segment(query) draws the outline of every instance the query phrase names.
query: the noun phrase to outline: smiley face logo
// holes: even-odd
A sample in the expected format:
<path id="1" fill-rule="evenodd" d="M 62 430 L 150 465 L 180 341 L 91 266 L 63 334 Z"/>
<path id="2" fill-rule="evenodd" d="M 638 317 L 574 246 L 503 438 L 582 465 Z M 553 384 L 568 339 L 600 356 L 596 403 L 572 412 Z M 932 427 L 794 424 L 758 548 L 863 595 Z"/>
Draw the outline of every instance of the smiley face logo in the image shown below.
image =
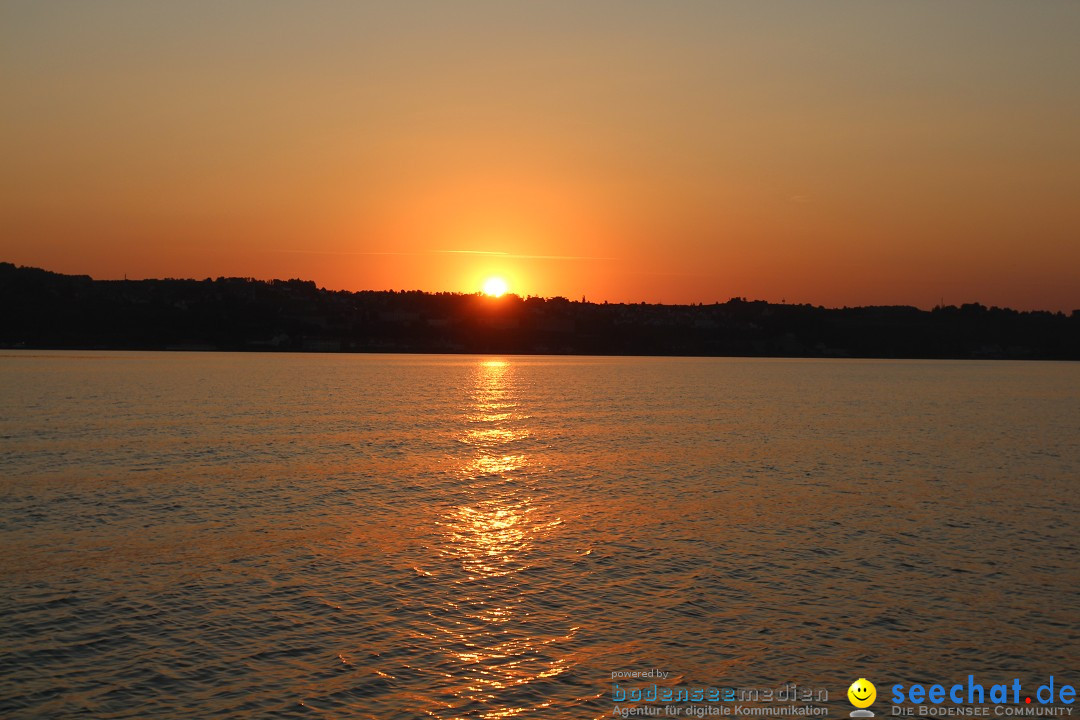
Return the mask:
<path id="1" fill-rule="evenodd" d="M 874 685 L 864 678 L 860 678 L 851 684 L 847 692 L 847 696 L 852 705 L 858 708 L 866 708 L 873 704 L 876 698 L 876 689 Z"/>

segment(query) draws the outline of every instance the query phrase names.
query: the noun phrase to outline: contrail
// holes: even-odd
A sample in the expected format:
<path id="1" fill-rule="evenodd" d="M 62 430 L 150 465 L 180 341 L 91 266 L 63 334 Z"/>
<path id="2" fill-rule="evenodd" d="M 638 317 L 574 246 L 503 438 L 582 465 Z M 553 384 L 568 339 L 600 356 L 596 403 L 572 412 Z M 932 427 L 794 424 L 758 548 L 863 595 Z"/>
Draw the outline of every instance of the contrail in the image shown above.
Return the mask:
<path id="1" fill-rule="evenodd" d="M 559 260 L 571 261 L 584 260 L 614 260 L 614 257 L 560 255 L 539 255 L 517 254 L 500 251 L 463 250 L 406 251 L 342 251 L 295 249 L 276 249 L 271 252 L 294 254 L 301 254 L 367 256 L 416 256 L 436 254 L 461 254 L 493 256 L 515 259 Z"/>
<path id="2" fill-rule="evenodd" d="M 443 250 L 434 252 L 444 254 L 468 254 L 500 256 L 509 258 L 530 259 L 559 260 L 615 260 L 611 257 L 587 256 L 553 255 L 540 255 L 516 254 L 499 251 L 459 250 Z"/>

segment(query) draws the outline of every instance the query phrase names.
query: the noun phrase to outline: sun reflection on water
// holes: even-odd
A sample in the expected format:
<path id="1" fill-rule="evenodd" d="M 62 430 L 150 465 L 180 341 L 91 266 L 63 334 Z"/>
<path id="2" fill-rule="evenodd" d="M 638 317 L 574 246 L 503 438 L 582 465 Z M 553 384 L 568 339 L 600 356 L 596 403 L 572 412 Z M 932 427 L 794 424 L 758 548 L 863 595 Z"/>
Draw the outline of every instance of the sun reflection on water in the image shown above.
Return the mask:
<path id="1" fill-rule="evenodd" d="M 452 587 L 437 620 L 440 650 L 448 665 L 449 694 L 454 698 L 436 717 L 456 718 L 463 717 L 506 718 L 523 714 L 532 715 L 551 704 L 541 693 L 525 692 L 524 687 L 567 672 L 570 660 L 555 647 L 572 639 L 577 629 L 557 633 L 534 620 L 534 594 L 523 574 L 533 566 L 537 548 L 562 521 L 537 502 L 535 480 L 530 474 L 531 461 L 523 446 L 531 436 L 516 391 L 513 365 L 507 361 L 489 360 L 477 364 L 469 402 L 462 415 L 464 426 L 459 439 L 471 453 L 458 470 L 463 501 L 447 509 L 438 520 L 440 544 L 436 550 L 448 568 Z"/>

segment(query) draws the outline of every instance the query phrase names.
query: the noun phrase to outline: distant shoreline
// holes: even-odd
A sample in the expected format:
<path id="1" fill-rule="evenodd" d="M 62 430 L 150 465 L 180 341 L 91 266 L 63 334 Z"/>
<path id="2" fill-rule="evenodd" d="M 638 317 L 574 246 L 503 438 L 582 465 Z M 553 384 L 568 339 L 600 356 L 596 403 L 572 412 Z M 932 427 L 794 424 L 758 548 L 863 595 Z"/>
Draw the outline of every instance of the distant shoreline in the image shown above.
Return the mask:
<path id="1" fill-rule="evenodd" d="M 1080 312 L 1015 311 L 973 303 L 923 310 L 908 306 L 876 306 L 848 308 L 779 304 L 735 298 L 723 303 L 686 305 L 592 303 L 567 299 L 410 291 L 328 291 L 311 281 L 220 278 L 213 280 L 99 280 L 0 263 L 0 350 L 64 350 L 379 353 L 484 355 L 915 359 L 998 360 L 1080 360 Z"/>
<path id="2" fill-rule="evenodd" d="M 285 355 L 370 356 L 393 355 L 423 357 L 464 357 L 555 358 L 603 358 L 748 360 L 865 361 L 953 362 L 981 362 L 1004 363 L 1011 362 L 1076 363 L 1080 358 L 961 357 L 861 356 L 770 355 L 609 354 L 567 353 L 491 352 L 398 351 L 394 350 L 344 350 L 336 351 L 314 350 L 238 350 L 207 348 L 57 347 L 13 347 L 0 345 L 0 358 L 43 353 L 137 353 L 209 355 L 215 354 L 272 355 Z"/>

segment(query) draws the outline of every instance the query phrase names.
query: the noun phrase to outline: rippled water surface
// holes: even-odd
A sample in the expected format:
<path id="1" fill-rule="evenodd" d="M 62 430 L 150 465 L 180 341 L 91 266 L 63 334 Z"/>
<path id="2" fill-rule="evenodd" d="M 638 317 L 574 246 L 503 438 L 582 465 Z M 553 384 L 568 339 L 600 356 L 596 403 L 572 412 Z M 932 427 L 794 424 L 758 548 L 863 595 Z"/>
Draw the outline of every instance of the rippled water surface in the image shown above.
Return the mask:
<path id="1" fill-rule="evenodd" d="M 830 715 L 847 715 L 842 691 L 858 676 L 915 682 L 981 676 L 989 682 L 1080 677 L 1080 365 L 1047 363 L 412 356 L 57 353 L 8 352 L 0 362 L 0 717 L 598 718 L 611 715 L 612 670 L 658 667 L 683 684 L 776 686 L 785 681 L 830 689 Z"/>

